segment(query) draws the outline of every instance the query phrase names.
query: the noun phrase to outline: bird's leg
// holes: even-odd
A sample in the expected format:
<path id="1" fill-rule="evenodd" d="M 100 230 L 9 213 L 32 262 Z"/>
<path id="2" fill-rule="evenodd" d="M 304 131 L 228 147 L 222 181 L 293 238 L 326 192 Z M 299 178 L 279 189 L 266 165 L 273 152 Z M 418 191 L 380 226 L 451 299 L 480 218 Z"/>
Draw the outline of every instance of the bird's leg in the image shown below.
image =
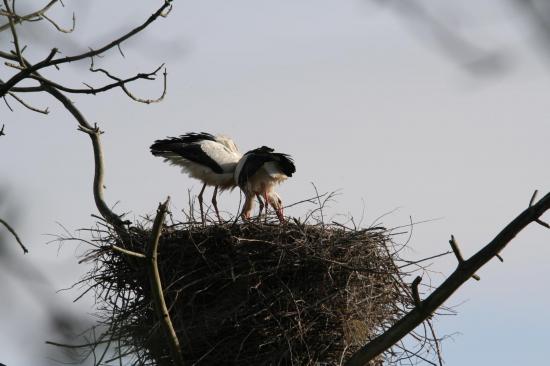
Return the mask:
<path id="1" fill-rule="evenodd" d="M 212 197 L 212 203 L 214 207 L 219 223 L 221 224 L 222 222 L 217 205 L 217 201 L 216 196 L 217 196 L 218 186 L 215 186 L 214 193 Z"/>
<path id="2" fill-rule="evenodd" d="M 198 196 L 200 210 L 202 223 L 205 224 L 205 218 L 203 208 L 203 194 L 206 187 L 206 183 L 205 183 L 202 188 Z"/>
<path id="3" fill-rule="evenodd" d="M 253 210 L 253 200 L 254 194 L 252 193 L 245 193 L 246 195 L 245 201 L 243 207 L 241 214 L 241 216 L 244 222 L 250 218 L 250 214 Z"/>
<path id="4" fill-rule="evenodd" d="M 261 218 L 262 212 L 263 212 L 264 204 L 262 200 L 260 195 L 258 194 L 256 195 L 259 205 L 259 213 L 258 218 Z"/>
<path id="5" fill-rule="evenodd" d="M 267 222 L 268 212 L 269 202 L 267 196 L 267 191 L 265 191 L 263 192 L 265 203 L 265 222 Z"/>

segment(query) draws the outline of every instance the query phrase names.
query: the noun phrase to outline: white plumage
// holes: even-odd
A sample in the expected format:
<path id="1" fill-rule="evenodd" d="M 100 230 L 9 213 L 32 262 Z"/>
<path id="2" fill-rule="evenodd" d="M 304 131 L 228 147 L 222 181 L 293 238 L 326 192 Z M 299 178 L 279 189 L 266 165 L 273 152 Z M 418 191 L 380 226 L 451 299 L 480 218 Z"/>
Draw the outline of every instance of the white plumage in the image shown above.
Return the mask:
<path id="1" fill-rule="evenodd" d="M 216 197 L 219 190 L 233 189 L 236 185 L 234 178 L 234 174 L 237 164 L 242 156 L 233 140 L 224 136 L 215 136 L 204 133 L 190 133 L 177 137 L 171 137 L 161 140 L 156 140 L 150 149 L 153 155 L 163 157 L 165 162 L 182 167 L 182 171 L 190 176 L 203 182 L 203 186 L 198 196 L 201 214 L 201 218 L 204 223 L 203 200 L 202 196 L 207 185 L 215 187 L 212 200 L 218 219 L 221 223 Z"/>

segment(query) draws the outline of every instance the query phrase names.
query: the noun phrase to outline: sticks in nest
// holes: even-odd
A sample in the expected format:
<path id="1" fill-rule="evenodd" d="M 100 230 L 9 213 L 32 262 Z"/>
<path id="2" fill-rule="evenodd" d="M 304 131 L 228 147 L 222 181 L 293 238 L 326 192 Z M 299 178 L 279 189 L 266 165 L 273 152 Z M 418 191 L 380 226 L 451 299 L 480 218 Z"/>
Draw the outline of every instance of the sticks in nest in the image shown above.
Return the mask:
<path id="1" fill-rule="evenodd" d="M 243 365 L 254 365 L 267 360 L 312 366 L 317 362 L 337 363 L 348 358 L 362 344 L 392 324 L 415 304 L 402 277 L 409 276 L 393 261 L 398 260 L 397 250 L 386 250 L 392 235 L 382 229 L 351 229 L 342 225 L 302 223 L 296 220 L 284 226 L 251 222 L 235 225 L 209 225 L 205 227 L 193 223 L 173 224 L 165 229 L 159 243 L 157 266 L 164 285 L 164 299 L 177 339 L 182 341 L 181 347 L 186 363 L 200 362 L 214 364 L 233 361 Z M 157 231 L 155 223 L 151 232 L 138 224 L 128 230 L 131 240 L 122 240 L 112 228 L 101 232 L 97 248 L 85 257 L 95 261 L 95 271 L 88 276 L 89 285 L 98 295 L 108 333 L 102 340 L 112 339 L 112 344 L 122 345 L 114 353 L 138 355 L 135 365 L 177 357 L 170 349 L 158 310 L 163 307 L 155 304 L 155 285 L 150 281 L 155 277 L 147 268 L 151 239 Z M 418 340 L 418 348 L 396 347 L 386 354 L 389 360 L 416 354 L 422 359 L 436 354 L 435 338 L 426 324 L 426 332 L 413 334 L 412 339 Z"/>

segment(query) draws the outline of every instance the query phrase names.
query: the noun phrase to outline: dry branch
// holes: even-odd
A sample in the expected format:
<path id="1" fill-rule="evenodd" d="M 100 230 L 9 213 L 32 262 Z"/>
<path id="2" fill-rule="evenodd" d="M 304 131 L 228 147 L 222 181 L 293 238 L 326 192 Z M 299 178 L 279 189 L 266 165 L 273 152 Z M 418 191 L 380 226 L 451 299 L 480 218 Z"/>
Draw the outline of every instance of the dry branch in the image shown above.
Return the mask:
<path id="1" fill-rule="evenodd" d="M 163 223 L 166 215 L 169 202 L 169 198 L 162 204 L 160 204 L 154 222 L 151 235 L 151 241 L 147 250 L 147 254 L 149 278 L 156 310 L 169 345 L 172 360 L 176 366 L 183 366 L 184 364 L 179 341 L 173 326 L 165 300 L 164 292 L 158 266 L 158 249 Z"/>
<path id="2" fill-rule="evenodd" d="M 42 109 L 34 107 L 26 102 L 21 98 L 16 95 L 15 93 L 11 92 L 7 93 L 18 102 L 26 108 L 34 112 L 35 112 L 43 114 L 49 114 L 49 110 L 47 107 L 44 109 Z"/>
<path id="3" fill-rule="evenodd" d="M 0 223 L 5 226 L 5 227 L 14 237 L 22 249 L 25 255 L 26 254 L 28 253 L 28 250 L 24 245 L 16 232 L 7 222 L 0 218 Z M 0 131 L 0 136 L 3 132 L 3 126 L 2 129 Z"/>
<path id="4" fill-rule="evenodd" d="M 101 215 L 110 223 L 119 230 L 123 230 L 125 222 L 108 207 L 104 199 L 104 175 L 103 154 L 100 139 L 101 132 L 97 126 L 92 127 L 83 115 L 69 99 L 56 89 L 45 85 L 45 90 L 61 102 L 64 106 L 73 116 L 79 124 L 79 130 L 85 132 L 90 137 L 93 146 L 95 167 L 94 171 L 93 192 L 96 205 Z"/>
<path id="5" fill-rule="evenodd" d="M 395 344 L 402 338 L 431 316 L 446 300 L 484 265 L 499 254 L 515 236 L 531 223 L 540 221 L 540 217 L 550 208 L 550 192 L 535 204 L 533 195 L 529 207 L 525 210 L 511 222 L 488 244 L 467 260 L 463 260 L 457 247 L 453 249 L 458 260 L 457 269 L 429 296 L 386 331 L 365 345 L 347 361 L 346 366 L 355 366 L 366 365 L 372 360 Z"/>
<path id="6" fill-rule="evenodd" d="M 5 14 L 13 19 L 13 23 L 21 23 L 25 21 L 32 21 L 36 20 L 44 15 L 55 3 L 59 2 L 59 0 L 51 0 L 48 4 L 41 9 L 23 16 L 19 16 L 15 14 Z M 0 26 L 0 32 L 1 32 L 9 28 L 10 26 L 9 22 Z"/>
<path id="7" fill-rule="evenodd" d="M 54 48 L 45 59 L 33 65 L 29 65 L 6 81 L 3 85 L 0 85 L 0 97 L 4 96 L 8 91 L 18 83 L 43 68 L 60 65 L 60 64 L 72 62 L 97 56 L 115 47 L 117 47 L 123 42 L 140 32 L 159 17 L 163 15 L 165 10 L 171 6 L 171 0 L 165 0 L 162 6 L 143 23 L 120 37 L 97 49 L 93 49 L 87 52 L 72 56 L 70 56 L 54 59 L 53 58 L 58 50 Z M 16 34 L 15 30 L 13 33 Z"/>

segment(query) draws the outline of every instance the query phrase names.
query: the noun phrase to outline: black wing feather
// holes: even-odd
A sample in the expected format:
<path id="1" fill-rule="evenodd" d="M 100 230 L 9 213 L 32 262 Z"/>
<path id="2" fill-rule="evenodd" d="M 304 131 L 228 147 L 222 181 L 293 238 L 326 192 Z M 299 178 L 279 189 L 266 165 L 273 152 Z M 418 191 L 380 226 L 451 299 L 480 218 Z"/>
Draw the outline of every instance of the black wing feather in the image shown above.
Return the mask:
<path id="1" fill-rule="evenodd" d="M 293 160 L 289 155 L 281 153 L 274 153 L 273 155 L 275 156 L 279 166 L 280 167 L 282 172 L 289 177 L 292 177 L 292 174 L 296 172 L 295 164 L 294 164 Z"/>
<path id="2" fill-rule="evenodd" d="M 186 143 L 196 143 L 205 140 L 216 141 L 215 137 L 211 134 L 205 132 L 202 132 L 198 133 L 189 133 L 182 135 L 177 138 L 179 142 Z"/>
<path id="3" fill-rule="evenodd" d="M 265 146 L 249 151 L 245 155 L 247 158 L 241 169 L 238 179 L 239 186 L 243 187 L 246 185 L 246 181 L 252 176 L 267 162 L 276 162 L 283 173 L 289 177 L 291 177 L 296 170 L 293 160 L 289 155 L 281 153 L 274 153 L 274 149 Z"/>
<path id="4" fill-rule="evenodd" d="M 162 140 L 156 140 L 150 148 L 153 155 L 158 156 L 164 156 L 165 153 L 175 153 L 190 161 L 207 167 L 216 173 L 220 174 L 224 171 L 218 163 L 204 152 L 198 142 L 206 140 L 214 140 L 212 135 L 204 133 L 199 134 L 193 133 L 192 133 L 178 137 L 172 137 Z M 209 136 L 213 138 L 204 138 Z"/>
<path id="5" fill-rule="evenodd" d="M 243 189 L 246 185 L 246 182 L 262 167 L 265 162 L 269 161 L 267 155 L 258 154 L 258 153 L 247 152 L 245 155 L 246 157 L 245 163 L 243 165 L 239 174 L 238 181 L 239 186 Z"/>
<path id="6" fill-rule="evenodd" d="M 205 132 L 199 133 L 189 133 L 182 135 L 178 137 L 167 137 L 166 139 L 156 140 L 152 146 L 151 145 L 151 150 L 155 149 L 156 150 L 163 149 L 164 145 L 175 143 L 190 144 L 195 144 L 205 140 L 212 141 L 216 141 L 215 136 Z"/>

